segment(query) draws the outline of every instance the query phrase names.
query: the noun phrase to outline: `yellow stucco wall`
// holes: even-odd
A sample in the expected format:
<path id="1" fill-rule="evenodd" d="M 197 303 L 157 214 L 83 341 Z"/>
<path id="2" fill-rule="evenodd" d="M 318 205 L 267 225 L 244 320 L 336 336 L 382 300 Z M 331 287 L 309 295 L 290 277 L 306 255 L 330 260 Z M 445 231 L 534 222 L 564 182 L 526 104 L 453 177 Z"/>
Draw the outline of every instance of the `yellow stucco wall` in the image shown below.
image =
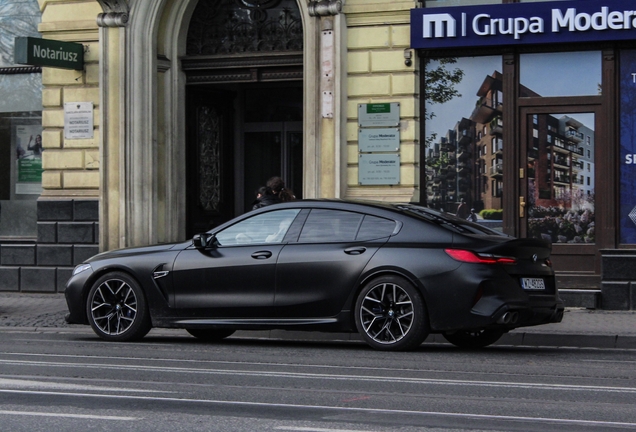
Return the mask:
<path id="1" fill-rule="evenodd" d="M 42 16 L 39 30 L 43 38 L 81 43 L 85 46 L 85 67 L 83 71 L 78 71 L 44 67 L 42 72 L 43 90 L 43 160 L 43 196 L 51 196 L 72 197 L 77 195 L 98 197 L 99 193 L 99 108 L 99 53 L 97 15 L 102 12 L 101 6 L 95 0 L 39 0 Z M 94 139 L 66 140 L 64 136 L 64 104 L 68 102 L 92 102 L 94 106 Z"/>
<path id="2" fill-rule="evenodd" d="M 347 43 L 347 132 L 347 172 L 348 198 L 370 198 L 392 201 L 419 200 L 419 75 L 418 64 L 410 47 L 410 10 L 416 6 L 416 1 L 348 0 L 343 11 L 346 15 L 348 28 Z M 400 102 L 400 184 L 396 186 L 359 186 L 358 181 L 358 103 L 387 103 Z M 413 56 L 411 66 L 405 65 L 405 50 Z"/>

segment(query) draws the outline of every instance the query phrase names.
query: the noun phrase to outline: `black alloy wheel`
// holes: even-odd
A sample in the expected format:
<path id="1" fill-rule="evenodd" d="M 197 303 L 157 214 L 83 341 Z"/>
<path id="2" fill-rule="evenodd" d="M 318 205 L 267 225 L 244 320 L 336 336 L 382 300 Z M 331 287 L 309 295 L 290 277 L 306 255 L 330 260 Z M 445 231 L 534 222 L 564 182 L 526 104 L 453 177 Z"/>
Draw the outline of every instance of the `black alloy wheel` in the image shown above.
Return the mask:
<path id="1" fill-rule="evenodd" d="M 236 332 L 232 329 L 199 329 L 189 328 L 185 330 L 190 334 L 198 339 L 208 342 L 218 342 L 230 336 Z"/>
<path id="2" fill-rule="evenodd" d="M 364 340 L 372 347 L 379 350 L 395 351 L 415 349 L 425 340 L 429 333 L 429 325 L 425 306 L 421 294 L 410 282 L 400 276 L 384 276 L 373 280 L 364 287 L 358 296 L 355 307 L 355 318 L 357 328 Z"/>
<path id="3" fill-rule="evenodd" d="M 465 330 L 448 333 L 443 334 L 444 338 L 449 342 L 454 345 L 461 348 L 474 349 L 482 348 L 491 345 L 500 339 L 505 332 L 505 330 L 495 329 L 483 329 L 481 330 Z"/>
<path id="4" fill-rule="evenodd" d="M 103 339 L 113 341 L 128 341 L 139 340 L 147 334 L 151 327 L 150 317 L 148 312 L 144 295 L 138 283 L 126 273 L 120 272 L 111 272 L 100 277 L 93 285 L 88 295 L 86 304 L 88 320 L 95 333 Z"/>

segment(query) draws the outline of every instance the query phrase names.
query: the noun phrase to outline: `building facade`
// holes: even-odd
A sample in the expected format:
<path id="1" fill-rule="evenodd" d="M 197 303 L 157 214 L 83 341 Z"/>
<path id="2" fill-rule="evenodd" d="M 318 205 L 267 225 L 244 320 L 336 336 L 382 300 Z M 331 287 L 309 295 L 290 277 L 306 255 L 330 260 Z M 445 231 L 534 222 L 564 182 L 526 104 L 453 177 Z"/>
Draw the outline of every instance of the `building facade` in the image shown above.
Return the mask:
<path id="1" fill-rule="evenodd" d="M 256 190 L 272 175 L 281 175 L 298 198 L 336 198 L 418 202 L 454 213 L 462 199 L 489 218 L 481 221 L 514 236 L 551 238 L 560 287 L 596 290 L 602 287 L 604 250 L 630 251 L 636 243 L 634 175 L 628 170 L 627 156 L 636 153 L 630 146 L 633 84 L 628 79 L 636 59 L 631 6 L 624 0 L 589 1 L 590 11 L 565 4 L 551 21 L 535 15 L 537 10 L 559 9 L 554 2 L 484 2 L 398 0 L 34 0 L 18 2 L 4 0 L 5 11 L 28 5 L 32 20 L 0 40 L 4 54 L 0 81 L 12 76 L 35 79 L 27 108 L 14 101 L 4 110 L 29 119 L 11 123 L 4 163 L 9 174 L 3 191 L 0 224 L 22 205 L 30 208 L 19 225 L 0 232 L 0 290 L 61 291 L 74 265 L 100 250 L 182 240 L 249 210 Z M 27 36 L 83 44 L 85 65 L 81 70 L 15 64 L 11 58 L 13 36 Z M 75 137 L 68 134 L 70 106 L 82 103 L 91 106 L 93 136 Z M 41 136 L 40 161 L 40 173 L 14 156 L 29 136 Z M 574 29 L 572 38 L 557 41 L 540 39 L 551 25 Z M 636 295 L 629 281 L 615 281 L 614 288 L 630 301 Z M 604 25 L 619 28 L 617 37 L 595 29 Z M 471 26 L 461 25 L 461 16 L 478 16 Z M 475 33 L 467 43 L 460 36 L 468 30 Z"/>

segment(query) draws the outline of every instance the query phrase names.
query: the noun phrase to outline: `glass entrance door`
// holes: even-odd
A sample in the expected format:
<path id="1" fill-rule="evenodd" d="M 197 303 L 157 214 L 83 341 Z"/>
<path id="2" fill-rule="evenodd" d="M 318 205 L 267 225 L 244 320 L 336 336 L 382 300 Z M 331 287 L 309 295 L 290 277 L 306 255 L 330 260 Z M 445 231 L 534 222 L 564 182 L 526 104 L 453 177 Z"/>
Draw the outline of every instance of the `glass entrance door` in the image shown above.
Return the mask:
<path id="1" fill-rule="evenodd" d="M 596 112 L 569 112 L 567 107 L 552 108 L 528 108 L 522 110 L 522 140 L 525 144 L 521 151 L 519 212 L 521 236 L 547 240 L 553 243 L 553 256 L 557 257 L 557 270 L 570 271 L 594 267 L 594 256 L 596 252 L 597 232 L 595 183 L 596 165 L 595 161 L 596 133 Z"/>

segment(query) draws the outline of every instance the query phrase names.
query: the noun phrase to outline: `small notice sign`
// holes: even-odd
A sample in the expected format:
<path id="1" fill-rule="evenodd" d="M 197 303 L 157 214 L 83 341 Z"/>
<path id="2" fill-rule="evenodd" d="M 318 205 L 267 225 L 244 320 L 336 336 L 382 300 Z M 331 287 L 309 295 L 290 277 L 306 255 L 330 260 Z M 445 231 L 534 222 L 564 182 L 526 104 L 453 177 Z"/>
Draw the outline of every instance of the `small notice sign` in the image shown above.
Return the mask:
<path id="1" fill-rule="evenodd" d="M 65 103 L 64 124 L 64 133 L 65 139 L 92 139 L 94 135 L 93 124 L 93 102 L 72 102 L 70 103 Z"/>
<path id="2" fill-rule="evenodd" d="M 395 127 L 399 126 L 400 112 L 400 103 L 373 103 L 369 104 L 358 104 L 358 119 L 360 127 Z"/>
<path id="3" fill-rule="evenodd" d="M 400 141 L 400 133 L 399 128 L 375 128 L 373 129 L 359 129 L 358 143 L 360 152 L 378 152 L 399 151 Z"/>
<path id="4" fill-rule="evenodd" d="M 359 165 L 359 183 L 362 185 L 397 185 L 400 181 L 400 158 L 399 154 L 360 154 Z"/>

